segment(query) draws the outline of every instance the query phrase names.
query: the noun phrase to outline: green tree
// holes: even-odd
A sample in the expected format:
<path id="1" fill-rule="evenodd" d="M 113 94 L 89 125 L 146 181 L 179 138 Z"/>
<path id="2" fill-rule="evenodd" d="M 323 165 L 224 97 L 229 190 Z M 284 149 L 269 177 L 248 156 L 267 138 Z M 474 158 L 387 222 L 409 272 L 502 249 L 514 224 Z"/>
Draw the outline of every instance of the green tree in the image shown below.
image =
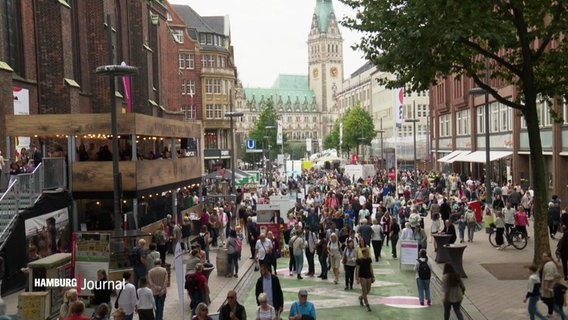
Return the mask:
<path id="1" fill-rule="evenodd" d="M 270 155 L 267 151 L 265 155 L 270 157 L 270 159 L 275 159 L 277 154 L 281 152 L 281 146 L 276 144 L 277 129 L 276 129 L 279 116 L 274 106 L 272 99 L 269 99 L 264 107 L 261 111 L 253 128 L 249 132 L 248 139 L 256 140 L 257 148 L 268 150 L 268 145 L 270 145 Z M 258 160 L 258 154 L 242 152 L 245 154 L 245 161 L 251 163 Z M 268 129 L 267 127 L 273 127 Z M 264 138 L 268 136 L 268 139 Z M 246 146 L 242 147 L 246 149 Z M 284 143 L 286 144 L 285 138 Z"/>
<path id="2" fill-rule="evenodd" d="M 323 142 L 323 148 L 326 149 L 334 149 L 339 150 L 339 135 L 341 118 L 338 118 L 334 124 L 330 133 L 324 137 Z"/>
<path id="3" fill-rule="evenodd" d="M 366 33 L 357 46 L 381 71 L 392 72 L 398 76 L 395 80 L 381 80 L 391 88 L 410 84 L 413 90 L 426 90 L 440 78 L 455 74 L 470 77 L 477 86 L 485 90 L 499 102 L 520 112 L 526 122 L 530 149 L 530 163 L 535 196 L 535 245 L 533 259 L 537 263 L 541 261 L 541 253 L 550 252 L 547 228 L 547 191 L 537 106 L 539 96 L 551 99 L 564 95 L 568 92 L 568 61 L 567 42 L 564 38 L 568 21 L 568 2 L 553 0 L 497 0 L 493 1 L 417 0 L 339 0 L 357 10 L 356 18 L 345 18 L 342 23 L 348 27 Z M 491 79 L 514 85 L 519 93 L 518 99 L 514 100 L 502 95 L 485 80 L 486 71 Z"/>
<path id="4" fill-rule="evenodd" d="M 357 105 L 348 109 L 342 118 L 343 126 L 343 135 L 342 150 L 348 150 L 353 149 L 356 153 L 360 145 L 371 145 L 371 141 L 376 135 L 372 118 L 369 112 L 361 107 L 358 102 Z"/>

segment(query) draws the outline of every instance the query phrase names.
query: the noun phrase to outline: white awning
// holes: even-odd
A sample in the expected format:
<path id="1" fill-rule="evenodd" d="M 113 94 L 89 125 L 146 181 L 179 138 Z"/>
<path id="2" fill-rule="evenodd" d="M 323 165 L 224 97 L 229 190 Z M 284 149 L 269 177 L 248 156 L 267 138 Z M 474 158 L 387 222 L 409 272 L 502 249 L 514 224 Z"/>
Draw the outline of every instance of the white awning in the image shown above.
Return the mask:
<path id="1" fill-rule="evenodd" d="M 486 163 L 486 151 L 476 151 L 469 154 L 463 156 L 455 157 L 454 161 L 466 162 L 481 163 Z M 512 151 L 490 151 L 490 162 L 495 161 L 512 155 Z"/>
<path id="2" fill-rule="evenodd" d="M 463 152 L 464 151 L 456 150 L 441 158 L 436 161 L 441 162 L 446 162 L 452 158 L 456 157 L 457 156 Z"/>
<path id="3" fill-rule="evenodd" d="M 446 163 L 453 163 L 457 161 L 461 161 L 463 162 L 467 161 L 467 157 L 470 153 L 470 151 L 460 151 L 460 154 L 446 161 Z"/>

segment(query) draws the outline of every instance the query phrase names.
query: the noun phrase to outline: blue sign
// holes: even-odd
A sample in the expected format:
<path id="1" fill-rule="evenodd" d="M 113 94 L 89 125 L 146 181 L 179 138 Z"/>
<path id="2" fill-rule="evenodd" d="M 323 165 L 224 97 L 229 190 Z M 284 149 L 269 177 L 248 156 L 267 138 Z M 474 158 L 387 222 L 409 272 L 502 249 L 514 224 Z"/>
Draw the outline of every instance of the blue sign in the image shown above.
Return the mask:
<path id="1" fill-rule="evenodd" d="M 246 140 L 246 149 L 249 150 L 255 150 L 256 148 L 256 140 L 248 139 L 250 140 Z"/>

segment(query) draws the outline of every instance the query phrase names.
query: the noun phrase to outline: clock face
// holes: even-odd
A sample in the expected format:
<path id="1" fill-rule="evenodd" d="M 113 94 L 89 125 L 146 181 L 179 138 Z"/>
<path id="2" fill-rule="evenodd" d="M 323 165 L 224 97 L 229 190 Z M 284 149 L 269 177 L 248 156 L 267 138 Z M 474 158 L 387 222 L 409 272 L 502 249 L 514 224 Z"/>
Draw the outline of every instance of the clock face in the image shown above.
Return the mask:
<path id="1" fill-rule="evenodd" d="M 319 72 L 318 68 L 314 68 L 312 72 L 312 74 L 314 78 L 318 78 L 319 74 Z"/>
<path id="2" fill-rule="evenodd" d="M 338 73 L 338 71 L 336 67 L 332 67 L 330 70 L 330 73 L 332 77 L 337 77 Z"/>

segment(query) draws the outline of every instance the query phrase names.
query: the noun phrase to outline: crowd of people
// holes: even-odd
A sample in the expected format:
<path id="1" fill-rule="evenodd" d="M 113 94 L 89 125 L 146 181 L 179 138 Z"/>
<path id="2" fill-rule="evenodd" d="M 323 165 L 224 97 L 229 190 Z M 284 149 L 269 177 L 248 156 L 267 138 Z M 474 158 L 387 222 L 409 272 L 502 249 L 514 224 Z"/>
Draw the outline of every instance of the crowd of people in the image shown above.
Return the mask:
<path id="1" fill-rule="evenodd" d="M 187 274 L 185 288 L 190 296 L 193 319 L 208 319 L 209 291 L 207 269 L 211 267 L 209 253 L 211 247 L 227 248 L 227 277 L 238 277 L 242 247 L 246 242 L 260 273 L 255 289 L 258 306 L 256 319 L 278 319 L 283 311 L 284 301 L 276 270 L 278 258 L 289 256 L 288 273 L 300 281 L 307 277 L 318 277 L 343 286 L 346 291 L 353 290 L 355 284 L 360 286 L 359 304 L 368 311 L 372 311 L 368 296 L 375 278 L 372 264 L 381 261 L 387 246 L 393 259 L 398 259 L 397 245 L 400 240 L 415 240 L 419 249 L 414 267 L 420 304 L 430 306 L 432 302 L 430 291 L 431 266 L 426 251 L 431 235 L 442 233 L 451 236 L 450 242 L 473 242 L 480 225 L 471 202 L 476 200 L 483 202 L 486 198 L 484 181 L 458 175 L 416 171 L 398 171 L 396 184 L 388 171 L 379 171 L 376 176 L 356 179 L 342 174 L 339 170 L 304 170 L 304 171 L 293 179 L 273 174 L 274 180 L 257 193 L 246 194 L 237 207 L 234 202 L 222 200 L 205 208 L 200 215 L 198 241 L 189 242 L 190 217 L 182 217 L 177 225 L 168 222 L 153 235 L 155 243 L 149 244 L 150 251 L 140 250 L 141 266 L 134 266 L 133 286 L 139 290 L 148 287 L 152 292 L 153 302 L 143 303 L 140 292 L 118 305 L 128 319 L 140 308 L 139 303 L 155 311 L 155 319 L 160 319 L 165 297 L 165 286 L 156 287 L 154 274 L 163 269 L 167 239 L 180 242 L 189 254 L 185 261 Z M 498 249 L 503 250 L 507 245 L 503 238 L 513 227 L 526 233 L 534 198 L 532 189 L 507 184 L 493 186 L 493 203 L 485 208 L 487 214 L 495 215 Z M 269 204 L 271 195 L 295 194 L 297 200 L 285 220 L 276 213 L 271 221 L 282 224 L 282 235 L 275 235 L 268 230 L 259 231 L 255 216 L 257 204 Z M 448 319 L 452 307 L 458 319 L 463 318 L 460 310 L 465 288 L 460 276 L 450 263 L 443 267 L 441 298 L 444 308 L 444 318 Z M 292 303 L 288 319 L 315 319 L 316 309 L 307 299 L 308 289 L 298 291 L 298 300 Z M 564 233 L 556 253 L 563 264 L 563 273 L 558 266 L 551 283 L 543 284 L 538 293 L 546 303 L 549 293 L 541 290 L 553 288 L 559 275 L 566 274 L 568 255 L 568 233 Z M 549 205 L 550 234 L 553 238 L 568 220 L 560 211 L 561 199 L 554 195 Z M 245 319 L 247 313 L 237 301 L 235 292 L 229 291 L 219 319 Z M 527 295 L 529 311 L 538 315 L 533 298 L 536 280 L 531 276 L 532 286 L 531 295 Z M 562 311 L 550 304 L 549 313 Z M 430 226 L 425 225 L 425 216 L 430 216 Z M 316 262 L 320 265 L 320 274 L 316 276 Z M 235 213 L 237 209 L 240 220 L 237 224 Z M 144 248 L 145 242 L 139 242 L 139 247 Z M 534 269 L 543 273 L 544 267 Z M 308 267 L 304 271 L 304 260 Z"/>

